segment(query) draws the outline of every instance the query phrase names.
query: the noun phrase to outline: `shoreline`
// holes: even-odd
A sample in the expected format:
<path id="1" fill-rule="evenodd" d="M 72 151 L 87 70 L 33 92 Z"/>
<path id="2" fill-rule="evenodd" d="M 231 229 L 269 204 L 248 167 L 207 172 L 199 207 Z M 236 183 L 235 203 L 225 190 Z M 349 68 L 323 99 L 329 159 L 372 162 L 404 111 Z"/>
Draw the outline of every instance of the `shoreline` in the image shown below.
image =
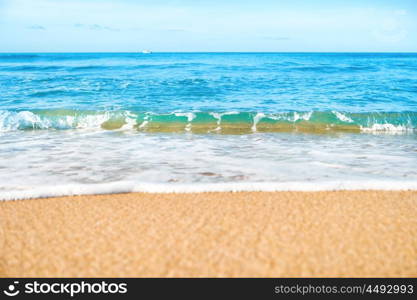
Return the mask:
<path id="1" fill-rule="evenodd" d="M 0 277 L 230 277 L 417 277 L 417 243 L 415 231 L 417 227 L 417 191 L 371 191 L 257 192 L 162 193 L 132 193 L 76 196 L 36 199 L 28 201 L 0 201 Z"/>
<path id="2" fill-rule="evenodd" d="M 87 196 L 111 195 L 135 193 L 156 194 L 179 194 L 230 193 L 245 193 L 298 192 L 315 193 L 313 192 L 362 191 L 417 191 L 417 181 L 374 180 L 366 181 L 338 181 L 316 182 L 239 182 L 213 183 L 190 183 L 186 184 L 174 183 L 146 183 L 120 182 L 84 185 L 80 184 L 76 185 L 72 184 L 49 186 L 41 186 L 29 190 L 11 191 L 7 191 L 0 193 L 0 202 L 14 200 L 25 200 L 64 197 Z"/>

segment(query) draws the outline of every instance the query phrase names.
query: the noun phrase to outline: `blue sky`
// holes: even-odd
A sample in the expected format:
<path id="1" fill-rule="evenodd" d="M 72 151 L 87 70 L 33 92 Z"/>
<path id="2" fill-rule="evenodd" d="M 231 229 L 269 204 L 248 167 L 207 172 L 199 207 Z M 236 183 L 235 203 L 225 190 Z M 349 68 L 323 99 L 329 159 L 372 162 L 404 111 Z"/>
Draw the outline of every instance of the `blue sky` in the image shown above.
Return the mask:
<path id="1" fill-rule="evenodd" d="M 137 0 L 0 0 L 0 52 L 28 52 L 139 51 L 143 49 L 150 49 L 154 51 L 350 51 L 417 52 L 417 0 L 411 0 L 309 0 L 255 0 L 251 1 L 239 0 Z"/>

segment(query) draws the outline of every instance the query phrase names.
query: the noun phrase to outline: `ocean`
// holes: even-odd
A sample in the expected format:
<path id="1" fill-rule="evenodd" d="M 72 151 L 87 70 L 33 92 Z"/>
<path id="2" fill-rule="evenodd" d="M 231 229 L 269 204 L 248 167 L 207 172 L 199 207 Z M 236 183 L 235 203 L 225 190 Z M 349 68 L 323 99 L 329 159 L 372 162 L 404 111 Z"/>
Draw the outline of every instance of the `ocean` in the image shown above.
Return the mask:
<path id="1" fill-rule="evenodd" d="M 82 194 L 112 193 L 138 191 L 147 192 L 255 191 L 362 189 L 417 189 L 417 54 L 407 53 L 92 53 L 0 53 L 0 200 Z"/>

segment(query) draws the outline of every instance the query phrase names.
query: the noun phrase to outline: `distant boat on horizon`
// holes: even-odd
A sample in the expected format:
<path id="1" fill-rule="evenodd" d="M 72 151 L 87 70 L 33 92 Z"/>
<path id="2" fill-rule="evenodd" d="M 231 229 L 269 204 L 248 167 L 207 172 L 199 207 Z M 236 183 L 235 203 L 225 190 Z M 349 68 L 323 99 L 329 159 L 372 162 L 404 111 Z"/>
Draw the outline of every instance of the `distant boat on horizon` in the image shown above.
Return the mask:
<path id="1" fill-rule="evenodd" d="M 144 54 L 151 54 L 152 52 L 153 51 L 149 50 L 146 49 L 141 52 Z"/>

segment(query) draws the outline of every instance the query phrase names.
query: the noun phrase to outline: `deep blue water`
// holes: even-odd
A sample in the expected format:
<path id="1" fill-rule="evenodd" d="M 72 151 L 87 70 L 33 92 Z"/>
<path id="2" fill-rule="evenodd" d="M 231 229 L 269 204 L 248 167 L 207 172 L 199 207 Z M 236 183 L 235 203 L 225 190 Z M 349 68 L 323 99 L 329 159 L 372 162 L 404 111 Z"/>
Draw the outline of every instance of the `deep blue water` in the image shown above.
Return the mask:
<path id="1" fill-rule="evenodd" d="M 148 55 L 140 53 L 120 53 L 34 54 L 0 54 L 0 82 L 1 108 L 9 110 L 52 109 L 111 110 L 125 110 L 161 112 L 184 111 L 227 111 L 234 110 L 251 112 L 314 111 L 333 110 L 349 112 L 402 111 L 417 111 L 417 54 L 326 53 L 155 53 Z"/>

